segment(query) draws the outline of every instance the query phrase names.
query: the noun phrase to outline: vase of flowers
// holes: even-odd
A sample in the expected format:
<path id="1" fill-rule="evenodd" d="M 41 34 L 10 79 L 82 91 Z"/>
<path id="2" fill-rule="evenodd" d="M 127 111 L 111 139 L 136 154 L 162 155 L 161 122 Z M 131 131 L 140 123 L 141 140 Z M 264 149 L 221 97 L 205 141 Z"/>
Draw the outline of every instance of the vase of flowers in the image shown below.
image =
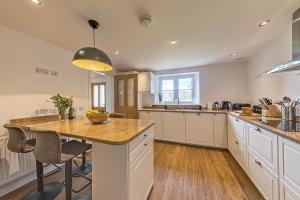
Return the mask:
<path id="1" fill-rule="evenodd" d="M 53 103 L 56 108 L 58 109 L 59 119 L 60 120 L 65 120 L 67 115 L 67 111 L 73 104 L 73 97 L 66 97 L 62 96 L 59 94 L 56 95 L 51 97 L 49 101 L 49 102 Z"/>

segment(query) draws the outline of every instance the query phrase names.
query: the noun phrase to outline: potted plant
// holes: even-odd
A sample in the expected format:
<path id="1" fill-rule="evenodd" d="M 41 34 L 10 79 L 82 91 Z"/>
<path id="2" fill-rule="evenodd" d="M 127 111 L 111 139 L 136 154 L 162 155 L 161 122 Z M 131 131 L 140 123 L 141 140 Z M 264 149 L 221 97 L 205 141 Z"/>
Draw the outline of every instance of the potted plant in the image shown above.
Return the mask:
<path id="1" fill-rule="evenodd" d="M 59 117 L 60 120 L 65 120 L 66 118 L 67 110 L 72 106 L 73 102 L 73 97 L 66 97 L 62 96 L 59 94 L 56 95 L 51 97 L 50 98 L 49 102 L 53 103 L 56 108 L 58 109 Z"/>

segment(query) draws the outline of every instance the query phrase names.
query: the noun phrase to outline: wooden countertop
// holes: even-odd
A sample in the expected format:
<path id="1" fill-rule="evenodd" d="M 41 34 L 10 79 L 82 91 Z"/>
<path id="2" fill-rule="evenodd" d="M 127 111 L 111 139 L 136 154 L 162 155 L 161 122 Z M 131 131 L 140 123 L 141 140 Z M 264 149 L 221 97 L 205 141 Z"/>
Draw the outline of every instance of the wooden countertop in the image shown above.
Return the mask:
<path id="1" fill-rule="evenodd" d="M 77 118 L 79 119 L 60 121 L 54 121 L 42 123 L 33 123 L 29 121 L 19 122 L 21 123 L 14 123 L 31 129 L 29 130 L 46 130 L 55 131 L 59 133 L 64 136 L 72 137 L 80 139 L 83 139 L 95 142 L 117 145 L 124 144 L 129 142 L 139 135 L 154 124 L 154 122 L 147 120 L 130 119 L 114 118 L 110 118 L 107 123 L 103 124 L 98 124 L 94 125 L 89 122 L 87 118 Z"/>
<path id="2" fill-rule="evenodd" d="M 226 114 L 228 113 L 228 110 L 200 110 L 184 109 L 158 109 L 146 108 L 142 108 L 144 109 L 139 109 L 139 111 L 157 112 L 178 112 L 183 113 L 181 112 L 186 113 L 205 113 Z"/>
<path id="3" fill-rule="evenodd" d="M 239 116 L 239 114 L 235 112 L 229 112 L 228 114 L 236 117 L 242 120 L 252 124 L 256 126 L 267 130 L 278 135 L 293 141 L 300 144 L 300 132 L 295 132 L 283 131 L 279 129 L 273 127 L 258 121 L 259 119 L 270 120 L 281 120 L 281 118 L 267 117 L 262 117 L 258 115 L 256 116 Z"/>

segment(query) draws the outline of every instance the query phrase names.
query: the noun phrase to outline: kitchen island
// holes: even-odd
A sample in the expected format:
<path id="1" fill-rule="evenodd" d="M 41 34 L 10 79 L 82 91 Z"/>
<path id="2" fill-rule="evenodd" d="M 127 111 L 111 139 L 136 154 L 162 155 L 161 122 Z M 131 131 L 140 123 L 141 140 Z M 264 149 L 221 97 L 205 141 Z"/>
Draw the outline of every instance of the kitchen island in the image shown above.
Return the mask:
<path id="1" fill-rule="evenodd" d="M 104 124 L 93 125 L 85 118 L 81 118 L 73 120 L 57 121 L 36 124 L 26 120 L 16 123 L 29 128 L 33 131 L 36 130 L 46 130 L 55 131 L 59 133 L 63 136 L 91 141 L 93 146 L 92 159 L 93 168 L 92 175 L 92 199 L 99 199 L 124 200 L 141 200 L 146 199 L 152 188 L 154 181 L 153 139 L 153 122 L 148 120 L 122 119 L 112 118 Z"/>

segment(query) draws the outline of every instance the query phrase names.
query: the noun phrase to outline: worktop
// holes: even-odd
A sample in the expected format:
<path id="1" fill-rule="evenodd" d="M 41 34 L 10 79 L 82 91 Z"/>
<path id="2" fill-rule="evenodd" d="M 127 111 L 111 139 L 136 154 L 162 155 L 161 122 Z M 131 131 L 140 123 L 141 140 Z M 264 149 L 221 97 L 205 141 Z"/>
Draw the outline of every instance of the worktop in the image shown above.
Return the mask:
<path id="1" fill-rule="evenodd" d="M 293 141 L 299 143 L 300 145 L 300 132 L 295 132 L 283 131 L 279 129 L 273 127 L 258 121 L 259 119 L 270 120 L 281 120 L 281 118 L 267 117 L 263 117 L 259 115 L 245 116 L 240 116 L 239 113 L 233 112 L 228 112 L 228 114 L 236 117 L 240 119 L 256 126 L 267 130 L 278 135 Z"/>
<path id="2" fill-rule="evenodd" d="M 154 122 L 147 120 L 128 119 L 116 118 L 110 118 L 106 123 L 102 124 L 91 124 L 86 117 L 76 119 L 72 120 L 56 121 L 52 121 L 43 123 L 34 123 L 29 120 L 25 120 L 13 123 L 15 124 L 30 128 L 32 130 L 46 130 L 55 131 L 59 133 L 64 136 L 87 140 L 101 143 L 117 145 L 128 143 L 154 124 Z"/>

